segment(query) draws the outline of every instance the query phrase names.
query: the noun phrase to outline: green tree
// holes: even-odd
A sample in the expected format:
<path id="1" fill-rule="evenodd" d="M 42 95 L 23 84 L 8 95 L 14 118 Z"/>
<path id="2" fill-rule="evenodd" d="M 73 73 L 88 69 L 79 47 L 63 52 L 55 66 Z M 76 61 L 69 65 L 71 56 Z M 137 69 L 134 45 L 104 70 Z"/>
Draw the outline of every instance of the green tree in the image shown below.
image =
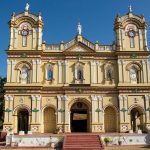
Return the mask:
<path id="1" fill-rule="evenodd" d="M 4 85 L 6 82 L 6 78 L 0 77 L 0 128 L 1 130 L 3 126 L 4 116 L 4 93 L 5 93 L 4 89 Z"/>

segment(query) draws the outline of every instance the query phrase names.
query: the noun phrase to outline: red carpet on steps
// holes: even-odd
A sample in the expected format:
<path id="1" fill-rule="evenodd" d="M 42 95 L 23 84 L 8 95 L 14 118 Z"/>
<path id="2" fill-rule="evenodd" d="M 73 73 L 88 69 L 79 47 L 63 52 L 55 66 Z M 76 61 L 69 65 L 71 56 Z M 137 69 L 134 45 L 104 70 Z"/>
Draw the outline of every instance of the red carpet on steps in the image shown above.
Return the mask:
<path id="1" fill-rule="evenodd" d="M 63 150 L 102 150 L 104 149 L 101 139 L 99 135 L 91 134 L 71 134 L 69 135 L 70 134 L 66 135 L 64 141 L 63 146 Z"/>

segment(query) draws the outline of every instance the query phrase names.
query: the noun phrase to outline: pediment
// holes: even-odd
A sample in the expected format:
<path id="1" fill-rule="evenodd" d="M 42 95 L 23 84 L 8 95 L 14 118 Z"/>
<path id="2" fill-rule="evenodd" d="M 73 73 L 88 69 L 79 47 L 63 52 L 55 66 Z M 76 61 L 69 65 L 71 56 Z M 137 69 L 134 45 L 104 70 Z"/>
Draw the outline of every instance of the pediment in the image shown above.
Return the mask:
<path id="1" fill-rule="evenodd" d="M 78 43 L 74 45 L 73 45 L 64 51 L 69 52 L 79 52 L 84 53 L 85 51 L 85 53 L 89 52 L 93 52 L 96 51 L 90 48 L 85 45 L 81 44 L 83 43 Z"/>

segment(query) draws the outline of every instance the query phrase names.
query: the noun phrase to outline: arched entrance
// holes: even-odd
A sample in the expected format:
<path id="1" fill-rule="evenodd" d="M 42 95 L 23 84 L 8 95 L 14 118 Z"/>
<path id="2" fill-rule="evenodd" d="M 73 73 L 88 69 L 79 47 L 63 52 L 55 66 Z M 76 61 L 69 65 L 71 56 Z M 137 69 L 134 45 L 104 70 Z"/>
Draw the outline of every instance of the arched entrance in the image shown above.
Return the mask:
<path id="1" fill-rule="evenodd" d="M 56 129 L 56 119 L 55 110 L 52 108 L 51 107 L 47 107 L 46 109 L 45 107 L 44 114 L 44 132 L 47 133 L 54 133 Z"/>
<path id="2" fill-rule="evenodd" d="M 24 109 L 22 109 L 18 111 L 18 133 L 20 131 L 24 131 L 26 134 L 28 132 L 28 128 L 29 116 L 28 110 Z"/>
<path id="3" fill-rule="evenodd" d="M 109 106 L 105 109 L 104 114 L 105 112 L 104 117 L 105 132 L 116 132 L 117 128 L 117 116 L 116 112 L 114 108 L 110 106 Z"/>
<path id="4" fill-rule="evenodd" d="M 71 132 L 88 132 L 89 130 L 89 111 L 88 107 L 85 103 L 81 102 L 77 102 L 73 104 L 71 108 L 70 124 L 71 126 Z"/>
<path id="5" fill-rule="evenodd" d="M 141 110 L 139 109 L 137 108 L 139 107 L 136 107 L 132 109 L 130 113 L 131 117 L 131 127 L 134 132 L 137 132 L 138 130 L 139 129 L 143 130 L 143 114 Z"/>

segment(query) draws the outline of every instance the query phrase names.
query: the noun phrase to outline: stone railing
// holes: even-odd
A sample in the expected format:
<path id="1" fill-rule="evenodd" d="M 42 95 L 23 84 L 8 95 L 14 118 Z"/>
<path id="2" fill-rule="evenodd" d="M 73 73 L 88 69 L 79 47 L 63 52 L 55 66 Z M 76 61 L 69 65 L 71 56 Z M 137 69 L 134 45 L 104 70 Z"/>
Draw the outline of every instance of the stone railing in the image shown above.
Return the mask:
<path id="1" fill-rule="evenodd" d="M 111 45 L 99 45 L 97 50 L 103 51 L 106 50 L 110 51 L 114 50 L 113 46 Z"/>
<path id="2" fill-rule="evenodd" d="M 76 39 L 74 39 L 70 41 L 65 44 L 64 45 L 64 49 L 66 49 L 70 47 L 76 43 L 77 42 Z"/>
<path id="3" fill-rule="evenodd" d="M 45 48 L 45 50 L 60 50 L 60 45 L 58 44 L 49 44 L 51 45 L 46 45 Z"/>
<path id="4" fill-rule="evenodd" d="M 82 38 L 82 43 L 91 48 L 91 49 L 95 49 L 95 45 L 84 38 Z"/>

